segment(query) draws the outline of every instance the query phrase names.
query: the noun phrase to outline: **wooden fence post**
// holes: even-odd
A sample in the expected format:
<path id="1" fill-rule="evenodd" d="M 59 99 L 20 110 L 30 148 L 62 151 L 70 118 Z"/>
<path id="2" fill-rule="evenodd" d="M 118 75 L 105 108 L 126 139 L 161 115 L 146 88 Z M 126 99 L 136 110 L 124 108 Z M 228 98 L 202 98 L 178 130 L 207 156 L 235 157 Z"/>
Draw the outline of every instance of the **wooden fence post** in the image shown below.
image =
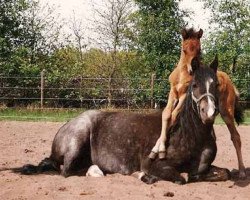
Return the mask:
<path id="1" fill-rule="evenodd" d="M 44 71 L 46 70 L 42 70 L 41 73 L 41 84 L 40 82 L 41 86 L 41 90 L 40 101 L 40 106 L 42 110 L 44 103 Z"/>
<path id="2" fill-rule="evenodd" d="M 155 80 L 155 76 L 154 72 L 151 76 L 151 84 L 150 82 L 151 88 L 151 99 L 150 97 L 151 101 L 151 109 L 155 108 L 154 107 L 154 84 Z"/>
<path id="3" fill-rule="evenodd" d="M 80 99 L 80 106 L 82 109 L 83 105 L 83 101 L 82 92 L 82 88 L 83 78 L 81 74 L 80 79 L 80 93 L 79 91 Z"/>

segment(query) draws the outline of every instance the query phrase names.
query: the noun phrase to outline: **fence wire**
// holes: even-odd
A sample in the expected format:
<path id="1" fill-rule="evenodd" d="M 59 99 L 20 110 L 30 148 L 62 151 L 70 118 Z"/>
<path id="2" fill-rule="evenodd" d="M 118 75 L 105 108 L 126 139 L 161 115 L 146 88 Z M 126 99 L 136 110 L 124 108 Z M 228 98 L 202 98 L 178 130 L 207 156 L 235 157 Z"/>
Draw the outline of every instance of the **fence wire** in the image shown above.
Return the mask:
<path id="1" fill-rule="evenodd" d="M 164 79 L 156 79 L 153 75 L 148 78 L 115 78 L 111 79 L 99 77 L 84 77 L 80 76 L 75 78 L 65 79 L 58 77 L 47 77 L 43 74 L 39 77 L 29 76 L 21 77 L 7 77 L 9 76 L 0 77 L 0 104 L 8 107 L 21 106 L 49 107 L 54 108 L 64 107 L 79 108 L 98 108 L 110 106 L 118 108 L 153 108 L 157 105 L 161 107 L 166 103 L 169 87 L 168 80 Z M 244 79 L 240 79 L 234 80 L 241 84 L 244 88 L 237 86 L 238 90 L 246 96 L 250 97 L 250 80 Z M 249 99 L 245 99 L 245 103 L 249 103 Z"/>

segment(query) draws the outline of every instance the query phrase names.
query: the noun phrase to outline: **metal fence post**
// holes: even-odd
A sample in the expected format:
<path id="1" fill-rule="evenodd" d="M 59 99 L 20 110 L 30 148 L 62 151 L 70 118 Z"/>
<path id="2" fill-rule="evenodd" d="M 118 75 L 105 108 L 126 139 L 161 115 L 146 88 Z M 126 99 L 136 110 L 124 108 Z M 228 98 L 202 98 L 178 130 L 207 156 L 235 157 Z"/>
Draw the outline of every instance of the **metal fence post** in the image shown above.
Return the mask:
<path id="1" fill-rule="evenodd" d="M 151 88 L 151 96 L 150 94 L 151 98 L 150 96 L 151 102 L 151 109 L 155 108 L 154 107 L 154 86 L 155 78 L 155 74 L 153 74 L 155 73 L 151 74 L 151 84 L 150 82 Z"/>
<path id="2" fill-rule="evenodd" d="M 41 73 L 41 84 L 40 82 L 41 86 L 41 90 L 40 101 L 40 107 L 43 108 L 44 102 L 44 71 L 46 70 L 42 70 Z"/>

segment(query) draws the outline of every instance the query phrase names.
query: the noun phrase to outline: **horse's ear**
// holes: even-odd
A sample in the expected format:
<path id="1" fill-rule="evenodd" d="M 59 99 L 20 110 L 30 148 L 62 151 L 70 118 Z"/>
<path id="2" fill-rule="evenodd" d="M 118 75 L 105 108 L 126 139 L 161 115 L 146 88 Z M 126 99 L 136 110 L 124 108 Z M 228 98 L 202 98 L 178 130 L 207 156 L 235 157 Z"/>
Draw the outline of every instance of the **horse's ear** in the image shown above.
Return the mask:
<path id="1" fill-rule="evenodd" d="M 189 37 L 188 32 L 184 27 L 181 31 L 181 33 L 183 40 L 185 40 Z"/>
<path id="2" fill-rule="evenodd" d="M 216 73 L 217 72 L 218 64 L 218 56 L 217 53 L 214 59 L 210 65 L 210 69 L 211 67 L 215 72 Z"/>
<path id="3" fill-rule="evenodd" d="M 201 38 L 203 34 L 203 30 L 201 28 L 198 32 L 197 37 L 198 35 L 198 39 L 200 39 Z"/>
<path id="4" fill-rule="evenodd" d="M 194 57 L 191 62 L 192 72 L 193 72 L 197 69 L 198 69 L 200 65 L 199 58 L 198 57 Z"/>

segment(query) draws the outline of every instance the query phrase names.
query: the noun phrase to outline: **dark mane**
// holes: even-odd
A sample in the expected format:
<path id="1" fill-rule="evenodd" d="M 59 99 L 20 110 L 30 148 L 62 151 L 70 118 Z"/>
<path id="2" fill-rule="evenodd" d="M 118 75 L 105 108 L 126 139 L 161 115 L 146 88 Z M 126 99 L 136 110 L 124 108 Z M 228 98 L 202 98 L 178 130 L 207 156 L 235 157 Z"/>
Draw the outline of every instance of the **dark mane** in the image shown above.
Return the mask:
<path id="1" fill-rule="evenodd" d="M 194 28 L 183 28 L 181 31 L 182 35 L 186 35 L 184 37 L 184 39 L 193 39 L 200 38 L 198 36 L 198 32 L 195 31 Z"/>
<path id="2" fill-rule="evenodd" d="M 192 89 L 191 84 L 192 86 L 192 81 L 191 81 L 188 88 L 187 95 L 187 96 L 184 102 L 183 108 L 179 114 L 177 118 L 176 122 L 170 130 L 170 135 L 175 132 L 179 129 L 183 132 L 187 133 L 191 130 L 195 135 L 200 135 L 198 133 L 196 134 L 196 131 L 202 132 L 200 131 L 203 127 L 206 129 L 204 124 L 202 122 L 198 114 L 197 108 L 195 106 L 191 106 L 193 105 L 192 100 L 193 102 L 191 93 Z M 210 76 L 212 79 L 217 80 L 216 74 L 214 73 L 212 69 L 208 67 L 203 66 L 196 70 L 195 71 L 194 75 L 196 78 L 196 80 L 202 80 L 206 77 Z"/>

